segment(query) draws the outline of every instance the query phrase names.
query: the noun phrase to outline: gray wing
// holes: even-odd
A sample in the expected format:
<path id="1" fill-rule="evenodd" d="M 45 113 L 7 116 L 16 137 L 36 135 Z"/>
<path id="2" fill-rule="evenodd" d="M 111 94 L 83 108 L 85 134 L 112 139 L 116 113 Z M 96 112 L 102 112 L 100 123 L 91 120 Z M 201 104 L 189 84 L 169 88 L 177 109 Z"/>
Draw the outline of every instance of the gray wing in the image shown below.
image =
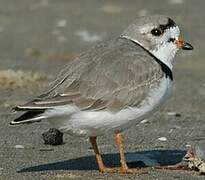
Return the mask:
<path id="1" fill-rule="evenodd" d="M 51 85 L 50 89 L 45 93 L 40 96 L 33 101 L 16 108 L 29 110 L 30 109 L 44 109 L 67 104 L 73 104 L 84 110 L 93 110 L 108 109 L 112 111 L 116 111 L 128 106 L 139 106 L 147 96 L 150 90 L 150 87 L 158 84 L 160 80 L 164 75 L 159 64 L 146 52 L 139 46 L 128 40 L 119 38 L 96 46 L 80 56 L 72 62 L 61 72 L 57 78 Z"/>

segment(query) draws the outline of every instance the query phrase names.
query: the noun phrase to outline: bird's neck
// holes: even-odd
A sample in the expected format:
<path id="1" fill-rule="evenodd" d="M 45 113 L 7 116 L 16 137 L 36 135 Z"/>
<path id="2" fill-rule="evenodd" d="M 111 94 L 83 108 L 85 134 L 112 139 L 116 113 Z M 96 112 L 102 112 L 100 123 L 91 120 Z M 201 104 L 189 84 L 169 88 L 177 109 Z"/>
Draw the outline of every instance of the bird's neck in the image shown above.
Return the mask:
<path id="1" fill-rule="evenodd" d="M 124 35 L 121 36 L 121 37 L 132 41 L 133 42 L 139 45 L 144 49 L 166 65 L 167 65 L 170 70 L 174 69 L 173 68 L 174 59 L 176 54 L 178 50 L 178 49 L 174 43 L 170 42 L 163 43 L 159 45 L 154 49 L 150 50 L 150 49 L 146 47 L 138 41 L 129 37 L 128 37 Z"/>
<path id="2" fill-rule="evenodd" d="M 172 70 L 173 68 L 174 59 L 176 54 L 178 50 L 178 48 L 176 48 L 176 46 L 172 43 L 166 42 L 168 43 L 165 43 L 161 45 L 156 49 L 151 51 L 152 54 L 161 61 L 165 64 Z"/>
<path id="3" fill-rule="evenodd" d="M 124 38 L 138 45 L 142 48 L 154 58 L 156 62 L 160 65 L 163 72 L 165 73 L 166 77 L 169 77 L 171 81 L 172 79 L 173 81 L 173 75 L 172 71 L 174 58 L 177 51 L 178 50 L 173 50 L 173 47 L 170 47 L 170 50 L 166 51 L 168 50 L 164 47 L 161 47 L 159 48 L 155 51 L 151 51 L 146 48 L 140 43 L 135 40 L 133 40 L 125 36 L 120 37 L 123 38 Z M 176 49 L 175 47 L 174 49 Z"/>

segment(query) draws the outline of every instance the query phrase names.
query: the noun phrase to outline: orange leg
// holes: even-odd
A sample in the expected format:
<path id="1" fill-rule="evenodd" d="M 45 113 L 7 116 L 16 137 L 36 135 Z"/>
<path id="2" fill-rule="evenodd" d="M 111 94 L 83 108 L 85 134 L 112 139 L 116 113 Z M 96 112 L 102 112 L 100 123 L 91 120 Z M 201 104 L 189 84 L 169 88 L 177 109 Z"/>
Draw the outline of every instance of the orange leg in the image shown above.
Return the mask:
<path id="1" fill-rule="evenodd" d="M 147 173 L 139 169 L 132 169 L 128 168 L 126 161 L 125 155 L 124 152 L 124 141 L 123 137 L 121 133 L 117 132 L 116 135 L 116 142 L 119 152 L 120 156 L 120 160 L 121 166 L 120 173 L 131 174 L 142 174 Z"/>
<path id="2" fill-rule="evenodd" d="M 116 140 L 116 144 L 118 148 L 120 156 L 120 160 L 122 171 L 126 171 L 128 168 L 126 161 L 125 155 L 124 152 L 124 148 L 123 143 L 124 145 L 124 140 L 123 136 L 119 133 L 116 133 L 116 137 L 115 135 Z"/>
<path id="3" fill-rule="evenodd" d="M 97 143 L 96 141 L 97 137 L 90 137 L 89 140 L 90 138 L 90 143 L 92 144 L 95 154 L 97 163 L 99 167 L 99 171 L 103 173 L 111 173 L 116 172 L 116 169 L 108 168 L 104 165 L 101 154 L 100 153 L 98 148 Z"/>
<path id="4" fill-rule="evenodd" d="M 99 167 L 99 171 L 103 173 L 113 173 L 117 172 L 125 174 L 131 173 L 129 174 L 141 174 L 146 172 L 139 170 L 141 169 L 129 169 L 127 165 L 125 156 L 124 151 L 123 142 L 123 138 L 121 134 L 120 133 L 116 133 L 116 142 L 120 155 L 120 159 L 121 167 L 119 168 L 107 168 L 103 162 L 102 157 L 99 151 L 96 140 L 98 138 L 96 137 L 91 137 L 89 138 L 95 153 L 97 163 Z"/>

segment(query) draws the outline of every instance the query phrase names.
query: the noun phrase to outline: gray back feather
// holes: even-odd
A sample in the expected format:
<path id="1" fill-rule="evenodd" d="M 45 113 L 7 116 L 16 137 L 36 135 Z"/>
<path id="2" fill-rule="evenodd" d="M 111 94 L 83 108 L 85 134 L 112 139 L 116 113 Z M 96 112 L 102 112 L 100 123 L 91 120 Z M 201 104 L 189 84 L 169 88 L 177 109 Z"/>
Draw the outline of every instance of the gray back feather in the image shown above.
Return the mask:
<path id="1" fill-rule="evenodd" d="M 112 111 L 117 111 L 127 106 L 139 106 L 147 96 L 152 86 L 157 86 L 160 80 L 164 75 L 159 64 L 146 52 L 138 45 L 127 39 L 122 38 L 118 38 L 97 45 L 81 55 L 73 61 L 68 64 L 66 68 L 62 71 L 56 79 L 51 85 L 48 91 L 40 96 L 35 100 L 20 107 L 40 108 L 57 106 L 60 105 L 73 104 L 84 110 L 93 110 L 108 109 Z"/>

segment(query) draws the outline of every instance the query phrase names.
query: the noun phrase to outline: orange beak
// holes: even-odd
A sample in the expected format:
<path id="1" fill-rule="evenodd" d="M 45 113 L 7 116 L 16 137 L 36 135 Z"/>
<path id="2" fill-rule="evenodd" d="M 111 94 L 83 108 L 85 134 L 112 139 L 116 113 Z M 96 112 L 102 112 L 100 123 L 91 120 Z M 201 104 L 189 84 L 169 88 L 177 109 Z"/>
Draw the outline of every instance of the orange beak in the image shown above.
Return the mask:
<path id="1" fill-rule="evenodd" d="M 177 45 L 178 48 L 185 50 L 193 50 L 194 49 L 192 45 L 186 42 L 181 38 L 180 37 L 178 38 L 173 42 Z"/>

